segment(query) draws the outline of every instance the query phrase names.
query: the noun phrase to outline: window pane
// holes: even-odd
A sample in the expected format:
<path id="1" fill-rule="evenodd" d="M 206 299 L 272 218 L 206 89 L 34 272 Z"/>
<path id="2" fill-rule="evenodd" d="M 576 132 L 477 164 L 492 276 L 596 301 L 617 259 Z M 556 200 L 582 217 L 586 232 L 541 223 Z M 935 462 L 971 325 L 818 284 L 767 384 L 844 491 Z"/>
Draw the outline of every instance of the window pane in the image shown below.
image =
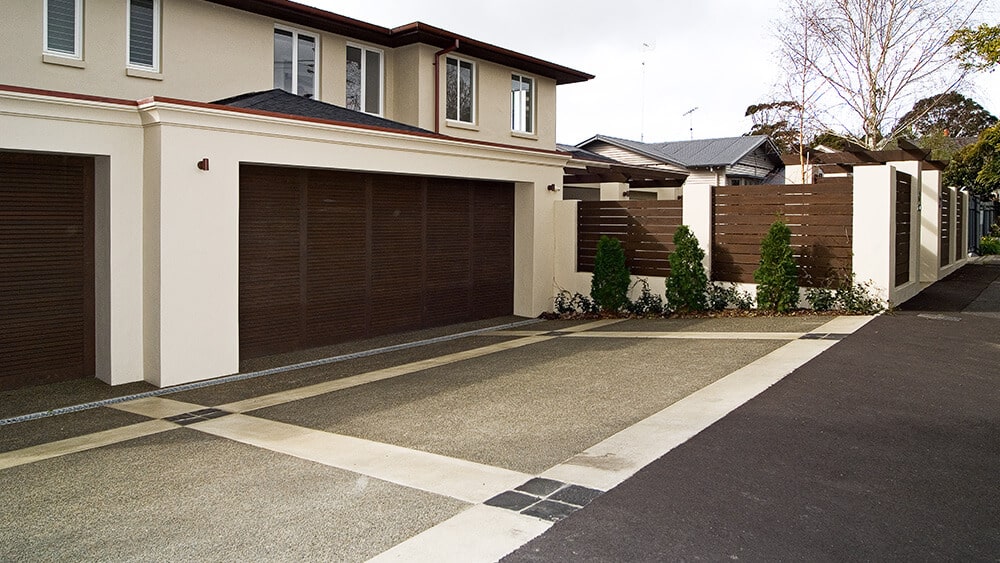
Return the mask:
<path id="1" fill-rule="evenodd" d="M 311 37 L 300 35 L 298 37 L 298 62 L 297 66 L 298 80 L 298 94 L 310 98 L 314 96 L 315 92 L 316 50 L 316 45 L 315 40 Z"/>
<path id="2" fill-rule="evenodd" d="M 154 0 L 130 0 L 129 19 L 129 63 L 150 67 L 154 67 L 154 42 L 155 38 L 154 23 Z"/>
<path id="3" fill-rule="evenodd" d="M 291 93 L 293 88 L 292 33 L 284 30 L 276 29 L 274 32 L 274 87 L 283 89 Z"/>
<path id="4" fill-rule="evenodd" d="M 362 71 L 361 63 L 362 59 L 361 49 L 348 45 L 346 53 L 346 100 L 345 104 L 347 108 L 357 111 L 361 111 Z"/>
<path id="5" fill-rule="evenodd" d="M 460 93 L 459 120 L 464 122 L 473 123 L 473 79 L 472 64 L 464 61 L 460 62 Z"/>
<path id="6" fill-rule="evenodd" d="M 380 100 L 381 82 L 381 54 L 376 51 L 366 51 L 365 80 L 365 106 L 364 111 L 374 114 L 381 114 Z"/>
<path id="7" fill-rule="evenodd" d="M 447 67 L 446 78 L 447 92 L 446 115 L 446 119 L 458 119 L 458 62 L 454 59 L 449 58 L 446 65 Z"/>
<path id="8" fill-rule="evenodd" d="M 68 54 L 76 55 L 76 0 L 47 0 L 47 17 L 46 44 L 48 50 Z"/>
<path id="9" fill-rule="evenodd" d="M 533 80 L 529 78 L 523 78 L 522 87 L 522 91 L 524 94 L 524 125 L 523 131 L 529 133 L 533 132 L 533 117 L 532 113 L 533 103 Z"/>

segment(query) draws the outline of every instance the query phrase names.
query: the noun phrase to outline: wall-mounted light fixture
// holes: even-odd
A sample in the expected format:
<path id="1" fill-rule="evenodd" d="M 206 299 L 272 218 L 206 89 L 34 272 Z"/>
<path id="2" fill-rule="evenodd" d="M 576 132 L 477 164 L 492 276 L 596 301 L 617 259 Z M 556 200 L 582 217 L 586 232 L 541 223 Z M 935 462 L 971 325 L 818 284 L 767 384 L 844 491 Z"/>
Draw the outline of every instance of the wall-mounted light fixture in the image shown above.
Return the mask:
<path id="1" fill-rule="evenodd" d="M 209 159 L 207 158 L 202 158 L 197 164 L 197 168 L 203 171 L 208 171 L 209 169 Z"/>
<path id="2" fill-rule="evenodd" d="M 548 191 L 552 191 L 553 192 L 558 191 L 556 184 L 549 184 L 547 187 Z"/>
<path id="3" fill-rule="evenodd" d="M 630 191 L 628 190 L 624 190 L 622 194 L 623 197 L 628 197 L 630 193 Z"/>

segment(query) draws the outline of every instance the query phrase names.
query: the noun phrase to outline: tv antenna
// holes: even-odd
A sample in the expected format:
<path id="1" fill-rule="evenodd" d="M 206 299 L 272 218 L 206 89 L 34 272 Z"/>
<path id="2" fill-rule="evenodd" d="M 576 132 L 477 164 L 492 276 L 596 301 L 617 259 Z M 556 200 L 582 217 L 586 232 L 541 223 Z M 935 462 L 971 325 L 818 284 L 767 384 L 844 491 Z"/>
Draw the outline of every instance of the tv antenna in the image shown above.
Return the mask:
<path id="1" fill-rule="evenodd" d="M 655 40 L 650 42 L 643 42 L 641 46 L 642 55 L 641 62 L 641 90 L 640 94 L 641 98 L 640 135 L 640 141 L 644 142 L 645 108 L 645 102 L 646 90 L 645 86 L 646 72 L 646 54 L 656 49 L 656 45 Z"/>
<path id="2" fill-rule="evenodd" d="M 693 140 L 693 113 L 700 108 L 696 106 L 682 114 L 682 117 L 689 117 L 690 120 L 689 125 L 690 139 Z"/>

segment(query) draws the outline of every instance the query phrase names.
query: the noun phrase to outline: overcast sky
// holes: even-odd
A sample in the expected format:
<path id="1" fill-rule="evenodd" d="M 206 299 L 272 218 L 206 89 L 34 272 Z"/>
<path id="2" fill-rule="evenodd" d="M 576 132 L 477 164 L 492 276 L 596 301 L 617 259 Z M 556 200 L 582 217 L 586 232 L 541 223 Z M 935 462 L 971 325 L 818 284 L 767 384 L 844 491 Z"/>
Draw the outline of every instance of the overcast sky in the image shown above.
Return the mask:
<path id="1" fill-rule="evenodd" d="M 567 3 L 544 0 L 515 0 L 476 2 L 453 0 L 299 0 L 304 3 L 389 28 L 417 21 L 595 75 L 595 80 L 558 87 L 558 141 L 573 145 L 598 133 L 648 142 L 689 139 L 692 127 L 694 138 L 737 136 L 746 133 L 752 124 L 743 116 L 748 105 L 768 100 L 779 75 L 774 66 L 775 40 L 770 30 L 782 0 L 619 0 L 598 3 L 586 0 Z M 964 92 L 995 114 L 1000 116 L 1000 71 L 977 77 L 974 90 Z"/>

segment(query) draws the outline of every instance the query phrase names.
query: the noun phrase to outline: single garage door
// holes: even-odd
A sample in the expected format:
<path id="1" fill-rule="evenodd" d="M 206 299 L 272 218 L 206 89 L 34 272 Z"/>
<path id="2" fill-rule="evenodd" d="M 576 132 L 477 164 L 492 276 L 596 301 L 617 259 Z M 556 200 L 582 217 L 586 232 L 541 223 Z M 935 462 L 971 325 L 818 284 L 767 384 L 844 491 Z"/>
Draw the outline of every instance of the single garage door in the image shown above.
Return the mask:
<path id="1" fill-rule="evenodd" d="M 94 264 L 93 158 L 0 152 L 0 389 L 9 389 L 94 375 Z"/>
<path id="2" fill-rule="evenodd" d="M 243 165 L 240 172 L 239 311 L 241 358 L 251 358 L 390 333 L 512 314 L 513 308 L 513 184 L 505 183 Z"/>

